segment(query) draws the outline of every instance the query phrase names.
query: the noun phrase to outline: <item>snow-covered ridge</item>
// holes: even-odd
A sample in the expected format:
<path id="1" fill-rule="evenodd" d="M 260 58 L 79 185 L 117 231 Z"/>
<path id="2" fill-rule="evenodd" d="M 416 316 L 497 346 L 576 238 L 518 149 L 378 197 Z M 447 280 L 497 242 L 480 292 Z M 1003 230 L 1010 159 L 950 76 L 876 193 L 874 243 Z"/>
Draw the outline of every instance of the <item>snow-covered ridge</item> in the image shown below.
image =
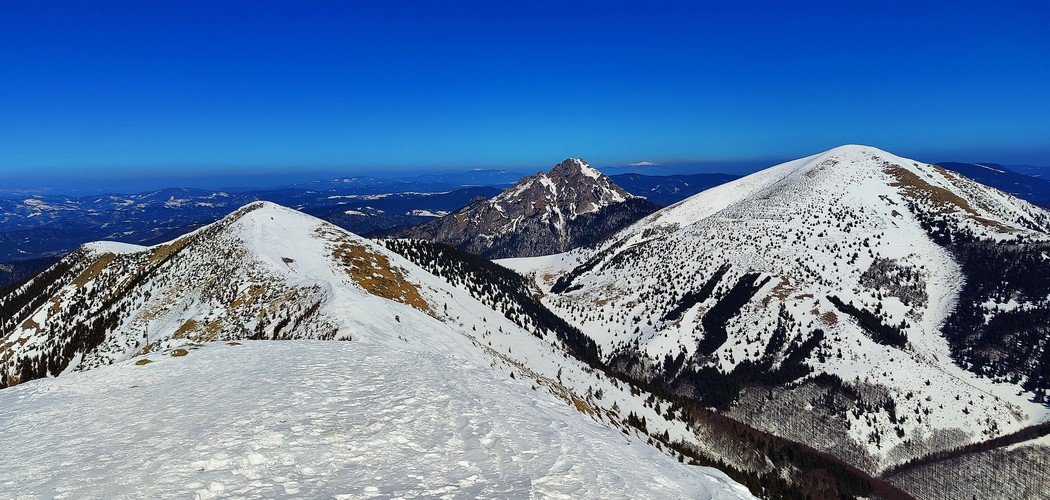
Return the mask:
<path id="1" fill-rule="evenodd" d="M 389 353 L 395 370 L 381 376 L 392 383 L 444 372 L 428 369 L 416 357 L 450 367 L 465 365 L 486 367 L 522 392 L 562 406 L 613 429 L 634 447 L 650 438 L 624 422 L 628 411 L 649 418 L 649 432 L 701 448 L 703 444 L 681 421 L 666 420 L 626 386 L 616 384 L 566 354 L 555 334 L 523 328 L 466 291 L 428 272 L 380 244 L 359 237 L 308 215 L 270 203 L 260 202 L 246 206 L 217 223 L 170 242 L 123 253 L 107 252 L 109 245 L 93 245 L 68 257 L 22 289 L 36 295 L 14 294 L 0 299 L 0 308 L 15 311 L 0 323 L 0 382 L 19 392 L 36 386 L 76 390 L 78 377 L 96 377 L 92 371 L 116 364 L 124 370 L 150 369 L 154 363 L 188 351 L 190 358 L 212 348 L 194 349 L 202 345 L 249 339 L 286 339 L 349 340 L 342 349 Z M 684 496 L 722 491 L 723 475 L 701 467 L 699 483 L 691 471 L 664 485 L 615 483 L 642 496 Z M 202 461 L 226 472 L 231 467 L 253 467 L 262 463 L 239 447 L 220 447 Z M 212 491 L 211 482 L 222 483 L 215 488 L 256 488 L 279 495 L 285 482 L 270 487 L 206 474 L 208 480 L 190 490 Z M 42 465 L 32 463 L 24 473 L 38 479 L 34 491 L 46 491 L 57 484 L 39 476 Z M 37 454 L 30 442 L 0 442 L 0 448 L 29 456 Z M 554 492 L 579 486 L 550 480 L 521 488 Z M 383 409 L 399 421 L 419 418 L 407 404 Z M 496 460 L 472 445 L 455 449 L 483 462 Z M 549 463 L 541 452 L 526 470 L 540 474 Z M 477 485 L 505 484 L 497 478 L 478 473 Z M 451 465 L 434 476 L 460 478 L 457 466 Z M 438 380 L 435 390 L 458 390 L 455 382 Z M 292 491 L 309 491 L 306 476 L 296 480 Z M 403 371 L 422 367 L 428 372 L 399 378 Z M 292 473 L 266 458 L 276 475 Z M 569 428 L 550 435 L 567 436 L 587 431 Z M 171 412 L 193 400 L 172 400 Z M 228 437 L 243 444 L 244 435 L 232 430 Z M 271 364 L 256 360 L 243 362 L 255 368 Z M 159 425 L 176 425 L 179 419 L 161 419 Z M 537 448 L 522 442 L 522 453 Z M 157 460 L 172 460 L 172 456 L 161 453 Z M 30 381 L 58 376 L 56 381 Z M 278 353 L 277 360 L 295 357 Z M 279 380 L 297 380 L 291 374 Z"/>
<path id="2" fill-rule="evenodd" d="M 52 380 L 40 380 L 0 392 L 0 444 L 6 465 L 0 472 L 0 494 L 8 498 L 67 495 L 83 498 L 172 497 L 361 498 L 411 496 L 431 497 L 752 498 L 745 489 L 714 470 L 683 465 L 641 442 L 599 424 L 572 408 L 480 363 L 408 344 L 396 349 L 370 344 L 287 341 L 207 344 L 179 358 L 155 352 L 143 366 L 128 362 Z"/>
<path id="3" fill-rule="evenodd" d="M 1009 226 L 1016 226 L 1015 219 L 1020 218 L 1026 222 L 1019 227 L 1005 228 L 1013 232 L 1024 232 L 1029 224 L 1038 231 L 1030 234 L 1036 236 L 1050 229 L 1050 223 L 1046 219 L 1046 212 L 1028 203 L 986 186 L 980 186 L 954 173 L 936 166 L 897 156 L 870 146 L 844 145 L 822 153 L 784 163 L 715 187 L 656 213 L 625 230 L 623 234 L 640 233 L 654 225 L 686 225 L 703 220 L 735 204 L 760 200 L 782 190 L 789 189 L 801 194 L 811 187 L 822 200 L 837 203 L 863 203 L 872 201 L 873 192 L 885 193 L 888 185 L 902 182 L 892 173 L 896 170 L 912 174 L 921 184 L 916 186 L 914 197 L 928 197 L 930 188 L 955 192 L 967 202 L 968 211 L 962 207 L 952 206 L 957 215 L 1002 220 Z M 900 199 L 908 200 L 908 192 L 903 192 Z"/>
<path id="4" fill-rule="evenodd" d="M 109 241 L 101 241 L 84 244 L 82 248 L 88 251 L 100 254 L 104 254 L 108 253 L 117 254 L 133 253 L 145 251 L 148 247 L 125 243 Z"/>

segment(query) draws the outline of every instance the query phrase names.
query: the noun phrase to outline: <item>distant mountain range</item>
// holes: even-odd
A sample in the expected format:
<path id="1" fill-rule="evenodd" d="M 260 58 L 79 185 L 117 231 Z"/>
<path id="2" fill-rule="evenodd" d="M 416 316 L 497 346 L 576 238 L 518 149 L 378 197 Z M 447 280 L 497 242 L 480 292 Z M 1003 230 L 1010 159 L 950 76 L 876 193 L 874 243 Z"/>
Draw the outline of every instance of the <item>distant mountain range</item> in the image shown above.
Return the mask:
<path id="1" fill-rule="evenodd" d="M 221 191 L 181 188 L 166 189 L 128 195 L 116 194 L 73 197 L 37 194 L 0 199 L 0 287 L 25 277 L 49 264 L 63 254 L 88 241 L 107 240 L 146 245 L 162 242 L 219 219 L 230 211 L 253 201 L 269 201 L 292 207 L 336 224 L 357 234 L 366 235 L 380 233 L 395 227 L 411 227 L 459 210 L 475 199 L 491 197 L 522 177 L 519 173 L 500 170 L 477 170 L 463 173 L 420 176 L 407 179 L 388 180 L 361 176 L 309 182 L 270 190 Z M 659 177 L 626 174 L 616 177 L 628 192 L 651 200 L 658 205 L 670 204 L 732 177 L 718 174 Z"/>
<path id="2" fill-rule="evenodd" d="M 633 195 L 645 197 L 649 201 L 660 206 L 669 206 L 703 191 L 738 178 L 739 176 L 727 174 L 701 174 L 661 176 L 645 175 L 634 173 L 626 173 L 610 176 L 614 183 Z"/>
<path id="3" fill-rule="evenodd" d="M 1014 196 L 1024 199 L 1041 206 L 1050 208 L 1050 179 L 1035 177 L 1013 171 L 1001 165 L 993 163 L 971 163 L 943 162 L 938 165 L 966 176 L 971 179 L 986 185 L 991 186 Z"/>
<path id="4" fill-rule="evenodd" d="M 181 188 L 164 189 L 141 193 L 82 196 L 65 196 L 0 192 L 0 287 L 31 274 L 82 243 L 98 240 L 109 240 L 140 244 L 151 244 L 167 240 L 219 219 L 230 210 L 255 200 L 265 200 L 293 207 L 363 235 L 383 234 L 393 228 L 419 225 L 462 208 L 479 197 L 489 198 L 525 176 L 513 170 L 476 169 L 468 172 L 425 175 L 400 179 L 384 179 L 362 176 L 305 182 L 280 188 L 221 191 Z M 660 206 L 668 206 L 707 189 L 737 178 L 729 174 L 645 175 L 638 173 L 622 173 L 608 177 L 625 191 Z M 945 162 L 943 166 L 986 184 L 1045 207 L 1050 207 L 1050 180 L 1033 176 L 1043 171 L 1038 167 L 1019 167 L 1025 174 L 991 163 L 974 164 Z M 652 167 L 631 167 L 629 169 L 654 171 Z"/>

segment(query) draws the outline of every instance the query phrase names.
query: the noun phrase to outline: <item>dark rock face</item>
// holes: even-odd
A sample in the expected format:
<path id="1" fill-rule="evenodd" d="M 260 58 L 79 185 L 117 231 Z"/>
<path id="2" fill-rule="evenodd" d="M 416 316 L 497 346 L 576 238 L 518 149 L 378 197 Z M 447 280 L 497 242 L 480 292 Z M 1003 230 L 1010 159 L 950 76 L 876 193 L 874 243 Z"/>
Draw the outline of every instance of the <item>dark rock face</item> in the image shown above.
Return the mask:
<path id="1" fill-rule="evenodd" d="M 571 158 L 556 165 L 552 170 L 527 177 L 490 200 L 476 200 L 457 212 L 421 225 L 395 232 L 394 237 L 421 239 L 444 243 L 466 251 L 490 258 L 526 257 L 559 253 L 597 241 L 657 210 L 657 206 L 643 199 L 631 195 L 618 186 L 608 177 L 594 169 L 581 159 Z"/>

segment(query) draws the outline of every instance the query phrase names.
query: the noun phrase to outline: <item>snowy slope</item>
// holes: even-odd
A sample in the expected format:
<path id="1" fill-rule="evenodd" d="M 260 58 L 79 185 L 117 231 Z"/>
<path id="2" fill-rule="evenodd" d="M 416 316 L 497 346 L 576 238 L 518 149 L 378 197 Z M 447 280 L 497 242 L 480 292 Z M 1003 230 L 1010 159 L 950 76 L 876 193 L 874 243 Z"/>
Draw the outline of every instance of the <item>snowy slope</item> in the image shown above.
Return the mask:
<path id="1" fill-rule="evenodd" d="M 500 376 L 485 364 L 409 344 L 395 351 L 372 343 L 248 342 L 237 346 L 211 342 L 183 357 L 149 356 L 151 363 L 139 366 L 129 362 L 56 379 L 35 381 L 0 392 L 0 496 L 75 498 L 167 497 L 310 498 L 434 497 L 465 498 L 752 498 L 744 489 L 716 471 L 683 465 L 641 442 L 594 422 L 583 414 L 529 388 L 526 383 Z"/>
<path id="2" fill-rule="evenodd" d="M 601 247 L 541 258 L 501 260 L 502 264 L 532 276 L 545 295 L 544 302 L 598 342 L 611 365 L 645 379 L 657 379 L 676 392 L 724 409 L 735 418 L 850 459 L 854 464 L 873 471 L 926 452 L 999 435 L 1047 418 L 1047 410 L 1014 380 L 983 378 L 953 363 L 953 353 L 940 330 L 955 308 L 965 276 L 957 258 L 942 241 L 1047 242 L 1050 216 L 1039 208 L 945 170 L 865 146 L 845 146 L 817 155 L 789 162 L 711 189 L 658 212 L 621 231 Z M 1019 308 L 1045 306 L 1049 297 L 1021 298 Z M 793 383 L 780 393 L 760 387 Z"/>
<path id="3" fill-rule="evenodd" d="M 493 376 L 514 380 L 534 399 L 554 402 L 621 432 L 629 442 L 649 437 L 624 423 L 628 411 L 649 419 L 650 432 L 703 449 L 703 439 L 677 419 L 661 420 L 660 412 L 646 407 L 643 396 L 566 355 L 562 341 L 552 332 L 521 326 L 466 291 L 426 271 L 378 243 L 360 238 L 318 219 L 269 203 L 254 203 L 215 223 L 167 244 L 141 248 L 103 244 L 87 245 L 0 301 L 0 382 L 13 386 L 2 394 L 34 387 L 66 387 L 64 380 L 89 380 L 108 365 L 118 365 L 112 373 L 154 367 L 128 364 L 146 359 L 168 359 L 170 353 L 190 352 L 190 358 L 204 351 L 192 350 L 208 342 L 250 339 L 311 339 L 352 341 L 322 344 L 336 353 L 357 347 L 365 353 L 386 353 L 392 358 L 385 375 L 395 385 L 421 385 L 402 381 L 448 373 L 431 366 L 439 358 L 444 363 L 488 366 Z M 220 376 L 184 381 L 200 390 L 209 391 Z M 191 398 L 167 409 L 172 412 L 191 411 L 200 399 Z M 274 363 L 246 360 L 246 371 L 275 369 Z M 435 379 L 433 390 L 458 390 L 452 381 Z M 314 345 L 296 342 L 286 349 L 312 349 Z M 534 449 L 541 458 L 547 450 L 523 445 L 522 453 Z M 698 467 L 700 473 L 718 477 L 718 471 Z M 33 383 L 31 379 L 53 376 L 58 380 Z M 156 425 L 175 425 L 176 420 L 162 419 Z M 648 495 L 648 486 L 637 486 L 640 495 Z M 233 364 L 237 351 L 227 351 Z M 333 357 L 341 367 L 345 356 Z M 70 391 L 80 386 L 69 381 Z"/>

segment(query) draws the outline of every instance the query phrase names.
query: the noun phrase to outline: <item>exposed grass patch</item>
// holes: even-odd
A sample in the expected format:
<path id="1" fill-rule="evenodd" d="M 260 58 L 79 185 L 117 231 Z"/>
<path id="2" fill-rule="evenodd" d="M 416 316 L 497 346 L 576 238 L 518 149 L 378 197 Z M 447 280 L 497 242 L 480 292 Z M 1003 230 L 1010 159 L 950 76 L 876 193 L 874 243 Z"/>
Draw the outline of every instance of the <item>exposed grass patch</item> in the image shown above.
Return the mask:
<path id="1" fill-rule="evenodd" d="M 191 318 L 182 324 L 173 334 L 173 338 L 182 338 L 186 337 L 189 333 L 197 329 L 198 324 L 195 320 Z"/>
<path id="2" fill-rule="evenodd" d="M 786 277 L 782 277 L 778 283 L 773 287 L 768 295 L 762 299 L 762 306 L 767 306 L 773 298 L 783 301 L 794 291 L 794 288 Z"/>
<path id="3" fill-rule="evenodd" d="M 177 349 L 176 349 L 171 352 L 171 356 L 175 357 L 179 357 L 186 356 L 188 353 L 187 349 L 179 348 Z"/>
<path id="4" fill-rule="evenodd" d="M 204 334 L 195 336 L 193 340 L 200 342 L 208 342 L 214 340 L 222 329 L 223 323 L 222 319 L 215 319 L 207 324 L 204 329 Z"/>
<path id="5" fill-rule="evenodd" d="M 51 298 L 51 305 L 49 308 L 49 313 L 53 315 L 61 311 L 63 305 L 62 300 L 62 292 L 58 292 L 60 293 Z"/>
<path id="6" fill-rule="evenodd" d="M 78 288 L 83 288 L 87 283 L 91 281 L 99 275 L 105 267 L 109 265 L 116 257 L 116 255 L 112 253 L 105 253 L 100 256 L 86 269 L 79 274 L 73 281 Z"/>
<path id="7" fill-rule="evenodd" d="M 576 409 L 581 412 L 592 416 L 595 412 L 592 408 L 583 401 L 579 399 L 574 396 L 570 396 L 572 402 Z"/>
<path id="8" fill-rule="evenodd" d="M 140 366 L 148 364 L 153 362 L 151 360 L 147 358 L 143 358 L 135 362 L 135 365 Z"/>
<path id="9" fill-rule="evenodd" d="M 433 310 L 420 293 L 419 287 L 407 279 L 402 269 L 391 264 L 387 256 L 374 252 L 363 245 L 331 231 L 322 228 L 317 231 L 335 244 L 332 255 L 354 281 L 369 293 L 383 298 L 407 304 L 434 317 Z"/>
<path id="10" fill-rule="evenodd" d="M 12 333 L 6 338 L 4 343 L 0 345 L 0 363 L 6 363 L 16 352 L 12 349 L 17 343 L 19 346 L 23 346 L 28 342 L 28 337 L 19 338 L 11 340 L 15 335 Z"/>
<path id="11" fill-rule="evenodd" d="M 250 306 L 255 302 L 258 297 L 267 291 L 267 287 L 263 285 L 254 285 L 249 288 L 247 292 L 236 299 L 231 305 L 233 307 L 238 307 L 242 305 L 246 305 Z"/>
<path id="12" fill-rule="evenodd" d="M 153 264 L 164 260 L 176 253 L 186 246 L 189 243 L 190 237 L 182 237 L 169 244 L 160 245 L 153 250 L 148 259 L 148 264 Z"/>
<path id="13" fill-rule="evenodd" d="M 32 318 L 28 318 L 23 322 L 22 327 L 23 330 L 27 330 L 31 329 L 35 331 L 35 332 L 39 332 L 41 325 Z"/>
<path id="14" fill-rule="evenodd" d="M 889 185 L 899 188 L 904 196 L 915 201 L 922 202 L 930 205 L 939 213 L 961 212 L 980 224 L 986 226 L 1004 230 L 1008 229 L 997 222 L 980 216 L 965 199 L 939 186 L 935 186 L 924 180 L 914 173 L 898 165 L 887 165 L 883 170 L 895 180 Z"/>

